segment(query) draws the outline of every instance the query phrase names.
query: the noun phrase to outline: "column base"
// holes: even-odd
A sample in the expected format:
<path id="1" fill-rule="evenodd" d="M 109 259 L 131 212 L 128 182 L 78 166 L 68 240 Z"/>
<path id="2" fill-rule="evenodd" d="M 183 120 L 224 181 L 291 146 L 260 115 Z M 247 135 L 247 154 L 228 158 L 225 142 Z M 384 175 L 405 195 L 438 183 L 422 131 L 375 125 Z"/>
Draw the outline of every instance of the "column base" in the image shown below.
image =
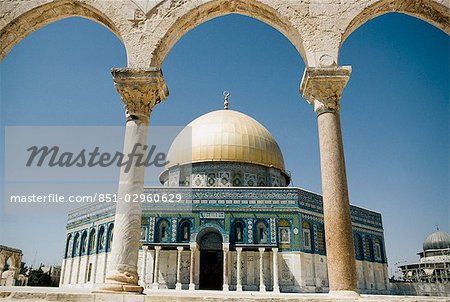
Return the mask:
<path id="1" fill-rule="evenodd" d="M 223 287 L 223 291 L 229 291 L 229 285 L 228 284 L 224 284 Z"/>
<path id="2" fill-rule="evenodd" d="M 261 287 L 260 285 L 259 291 L 262 292 L 266 292 L 266 287 L 267 286 L 263 285 Z"/>
<path id="3" fill-rule="evenodd" d="M 182 288 L 182 284 L 180 283 L 176 283 L 176 288 L 174 289 L 179 290 L 183 289 Z"/>
<path id="4" fill-rule="evenodd" d="M 189 290 L 191 291 L 195 290 L 195 284 L 191 283 L 189 285 Z"/>
<path id="5" fill-rule="evenodd" d="M 138 294 L 142 294 L 144 288 L 138 284 L 138 278 L 136 273 L 125 272 L 125 273 L 115 271 L 109 274 L 106 278 L 106 282 L 100 288 L 93 291 L 93 293 L 117 293 L 121 294 L 125 293 Z"/>
<path id="6" fill-rule="evenodd" d="M 93 291 L 91 292 L 94 293 L 113 293 L 122 294 L 126 293 L 133 294 L 142 294 L 144 288 L 138 285 L 124 284 L 112 284 L 114 283 L 108 284 L 109 283 L 105 284 L 100 288 Z"/>
<path id="7" fill-rule="evenodd" d="M 153 283 L 152 286 L 153 291 L 154 290 L 158 290 L 159 288 L 159 283 Z"/>
<path id="8" fill-rule="evenodd" d="M 347 290 L 333 290 L 335 291 L 331 291 L 328 293 L 328 297 L 332 298 L 349 299 L 359 299 L 360 297 L 359 293 L 355 291 Z"/>
<path id="9" fill-rule="evenodd" d="M 276 293 L 280 293 L 280 287 L 278 286 L 274 286 L 273 288 L 273 292 Z"/>
<path id="10" fill-rule="evenodd" d="M 236 287 L 236 291 L 241 292 L 243 291 L 243 289 L 242 285 L 237 285 Z"/>

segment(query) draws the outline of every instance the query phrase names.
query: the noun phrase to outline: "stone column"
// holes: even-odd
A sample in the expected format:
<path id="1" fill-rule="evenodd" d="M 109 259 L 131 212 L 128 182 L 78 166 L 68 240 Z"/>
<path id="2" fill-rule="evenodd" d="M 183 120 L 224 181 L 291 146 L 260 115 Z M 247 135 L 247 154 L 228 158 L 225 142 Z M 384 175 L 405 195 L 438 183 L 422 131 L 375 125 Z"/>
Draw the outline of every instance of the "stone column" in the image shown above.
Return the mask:
<path id="1" fill-rule="evenodd" d="M 67 284 L 71 284 L 72 282 L 73 265 L 74 260 L 73 262 L 73 259 L 75 258 L 71 257 L 70 258 L 70 264 L 69 269 L 68 280 Z"/>
<path id="2" fill-rule="evenodd" d="M 2 281 L 2 274 L 4 270 L 4 266 L 2 265 L 0 265 L 0 286 L 2 286 L 1 279 Z"/>
<path id="3" fill-rule="evenodd" d="M 183 247 L 182 246 L 178 246 L 177 249 L 177 264 L 176 279 L 177 281 L 176 286 L 176 290 L 180 290 L 182 289 L 181 278 L 181 257 L 183 249 Z"/>
<path id="4" fill-rule="evenodd" d="M 105 251 L 103 254 L 104 254 L 104 259 L 102 271 L 101 275 L 102 281 L 100 282 L 105 283 L 106 279 L 107 267 L 109 255 L 110 253 Z M 100 291 L 102 291 L 101 289 Z"/>
<path id="5" fill-rule="evenodd" d="M 238 292 L 242 291 L 242 285 L 241 268 L 241 255 L 242 249 L 243 248 L 239 247 L 237 249 L 236 247 L 237 257 L 237 265 L 236 263 L 237 271 L 237 277 L 236 275 L 237 281 L 236 289 Z"/>
<path id="6" fill-rule="evenodd" d="M 89 252 L 89 248 L 87 248 L 86 255 L 86 263 L 84 275 L 84 279 L 83 283 L 87 283 L 89 271 L 89 266 L 90 260 L 89 262 L 90 257 Z"/>
<path id="7" fill-rule="evenodd" d="M 309 103 L 313 105 L 318 119 L 323 198 L 323 206 L 326 242 L 328 271 L 330 291 L 330 295 L 359 296 L 357 292 L 357 279 L 350 212 L 346 173 L 340 121 L 340 100 L 342 92 L 348 81 L 351 71 L 350 65 L 342 67 L 312 68 L 306 68 L 303 77 L 300 90 Z"/>
<path id="8" fill-rule="evenodd" d="M 119 68 L 112 70 L 113 79 L 116 88 L 120 95 L 125 106 L 126 118 L 126 126 L 123 153 L 127 156 L 133 154 L 131 165 L 125 165 L 121 167 L 116 209 L 114 231 L 114 238 L 112 245 L 111 260 L 105 284 L 101 291 L 116 292 L 130 292 L 141 293 L 143 289 L 138 283 L 137 265 L 140 239 L 141 217 L 141 208 L 140 203 L 125 202 L 134 194 L 143 194 L 145 166 L 139 163 L 139 155 L 146 156 L 144 147 L 147 143 L 147 134 L 150 114 L 155 105 L 162 101 L 169 94 L 160 69 L 155 68 L 145 69 Z"/>
<path id="9" fill-rule="evenodd" d="M 66 268 L 66 258 L 64 258 L 63 261 L 62 265 L 61 274 L 59 285 L 60 288 L 64 283 Z M 3 269 L 4 268 L 0 266 L 0 278 L 1 280 L 1 276 Z"/>
<path id="10" fill-rule="evenodd" d="M 98 265 L 97 267 L 98 259 L 98 254 L 96 250 L 95 252 L 95 256 L 93 266 L 93 272 L 92 283 L 96 284 L 97 273 Z"/>
<path id="11" fill-rule="evenodd" d="M 145 289 L 147 286 L 146 281 L 147 267 L 147 263 L 148 251 L 149 247 L 145 245 L 142 247 L 143 253 L 143 258 L 142 278 L 141 283 Z"/>
<path id="12" fill-rule="evenodd" d="M 79 279 L 80 275 L 81 265 L 81 251 L 77 256 L 77 262 L 78 262 L 76 274 L 76 282 L 75 282 L 76 284 L 80 283 Z"/>
<path id="13" fill-rule="evenodd" d="M 279 283 L 278 276 L 278 248 L 272 248 L 273 266 L 273 292 L 278 293 L 280 293 Z"/>
<path id="14" fill-rule="evenodd" d="M 264 283 L 264 279 L 263 264 L 264 259 L 263 258 L 263 254 L 265 250 L 265 248 L 259 248 L 259 280 L 259 290 L 260 292 L 264 292 L 266 291 L 266 287 Z"/>
<path id="15" fill-rule="evenodd" d="M 155 246 L 155 258 L 153 278 L 153 289 L 155 290 L 159 288 L 159 255 L 161 248 L 161 246 Z"/>
<path id="16" fill-rule="evenodd" d="M 196 244 L 191 244 L 190 247 L 191 254 L 190 255 L 190 279 L 189 290 L 195 290 L 195 279 L 194 281 L 195 275 L 195 260 Z"/>
<path id="17" fill-rule="evenodd" d="M 228 279 L 228 257 L 229 247 L 229 243 L 223 243 L 223 291 L 227 291 L 229 290 Z"/>

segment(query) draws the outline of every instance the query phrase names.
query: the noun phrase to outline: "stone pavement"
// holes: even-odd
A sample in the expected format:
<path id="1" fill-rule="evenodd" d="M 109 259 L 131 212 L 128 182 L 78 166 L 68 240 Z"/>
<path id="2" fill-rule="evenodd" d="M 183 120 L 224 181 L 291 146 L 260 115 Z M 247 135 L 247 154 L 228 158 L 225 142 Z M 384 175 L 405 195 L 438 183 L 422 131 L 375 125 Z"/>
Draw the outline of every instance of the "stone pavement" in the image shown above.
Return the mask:
<path id="1" fill-rule="evenodd" d="M 213 302 L 217 301 L 238 302 L 247 302 L 256 301 L 260 302 L 287 301 L 312 302 L 336 302 L 343 301 L 348 302 L 352 301 L 365 302 L 379 301 L 396 302 L 426 302 L 430 301 L 443 302 L 450 302 L 450 297 L 425 297 L 403 296 L 362 295 L 359 299 L 331 297 L 326 294 L 310 294 L 286 293 L 276 294 L 268 292 L 264 293 L 254 292 L 236 292 L 232 291 L 225 293 L 221 291 L 200 291 L 150 290 L 146 291 L 144 295 L 122 294 L 91 294 L 89 289 L 72 289 L 25 287 L 2 287 L 0 290 L 0 302 L 12 301 L 29 302 L 59 301 L 82 302 L 170 302 L 204 301 Z"/>

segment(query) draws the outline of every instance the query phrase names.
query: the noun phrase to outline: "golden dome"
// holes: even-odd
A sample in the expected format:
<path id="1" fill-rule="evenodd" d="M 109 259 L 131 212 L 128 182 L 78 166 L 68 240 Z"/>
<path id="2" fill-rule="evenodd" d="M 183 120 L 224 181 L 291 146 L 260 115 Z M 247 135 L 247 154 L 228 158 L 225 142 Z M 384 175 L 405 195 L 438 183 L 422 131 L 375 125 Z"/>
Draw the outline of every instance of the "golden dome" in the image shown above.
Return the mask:
<path id="1" fill-rule="evenodd" d="M 166 169 L 178 165 L 211 161 L 224 162 L 235 162 L 256 164 L 279 169 L 285 173 L 285 167 L 282 154 L 278 145 L 268 130 L 258 122 L 249 116 L 239 112 L 231 110 L 217 110 L 201 116 L 188 124 L 180 134 L 175 139 L 168 153 L 167 159 L 169 163 Z"/>

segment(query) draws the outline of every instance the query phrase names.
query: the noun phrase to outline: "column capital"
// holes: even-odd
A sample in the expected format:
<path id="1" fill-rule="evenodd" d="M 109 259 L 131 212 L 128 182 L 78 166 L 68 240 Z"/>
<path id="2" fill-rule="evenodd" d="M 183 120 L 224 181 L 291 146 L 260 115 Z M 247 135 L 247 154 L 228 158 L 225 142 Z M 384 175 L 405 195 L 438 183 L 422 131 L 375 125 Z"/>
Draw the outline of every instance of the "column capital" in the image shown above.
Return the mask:
<path id="1" fill-rule="evenodd" d="M 146 251 L 150 248 L 148 246 L 144 245 L 143 244 L 142 248 L 145 252 Z"/>
<path id="2" fill-rule="evenodd" d="M 319 115 L 326 112 L 339 112 L 340 106 L 340 99 L 343 91 L 349 79 L 352 70 L 351 66 L 341 66 L 339 67 L 307 67 L 304 72 L 300 88 L 300 91 L 305 99 L 314 107 L 315 112 Z"/>
<path id="3" fill-rule="evenodd" d="M 192 243 L 190 243 L 190 247 L 189 245 L 191 251 L 193 251 L 197 250 L 198 247 L 196 242 Z"/>
<path id="4" fill-rule="evenodd" d="M 238 252 L 242 252 L 242 247 L 236 247 L 236 251 Z"/>
<path id="5" fill-rule="evenodd" d="M 222 245 L 223 247 L 223 251 L 228 252 L 229 250 L 230 244 L 228 243 L 223 243 Z"/>
<path id="6" fill-rule="evenodd" d="M 161 246 L 154 246 L 155 251 L 160 251 L 161 250 Z"/>
<path id="7" fill-rule="evenodd" d="M 111 71 L 116 89 L 121 96 L 122 100 L 125 105 L 127 120 L 140 119 L 145 122 L 148 122 L 149 116 L 154 106 L 164 100 L 168 95 L 168 89 L 165 83 L 161 69 L 157 68 L 140 69 L 134 68 L 113 68 Z"/>
<path id="8" fill-rule="evenodd" d="M 261 253 L 265 252 L 265 248 L 258 248 L 258 251 Z"/>
<path id="9" fill-rule="evenodd" d="M 182 246 L 177 246 L 177 250 L 181 252 L 182 250 L 183 252 L 184 247 Z"/>
<path id="10" fill-rule="evenodd" d="M 277 248 L 272 248 L 272 252 L 277 253 L 279 249 Z"/>

